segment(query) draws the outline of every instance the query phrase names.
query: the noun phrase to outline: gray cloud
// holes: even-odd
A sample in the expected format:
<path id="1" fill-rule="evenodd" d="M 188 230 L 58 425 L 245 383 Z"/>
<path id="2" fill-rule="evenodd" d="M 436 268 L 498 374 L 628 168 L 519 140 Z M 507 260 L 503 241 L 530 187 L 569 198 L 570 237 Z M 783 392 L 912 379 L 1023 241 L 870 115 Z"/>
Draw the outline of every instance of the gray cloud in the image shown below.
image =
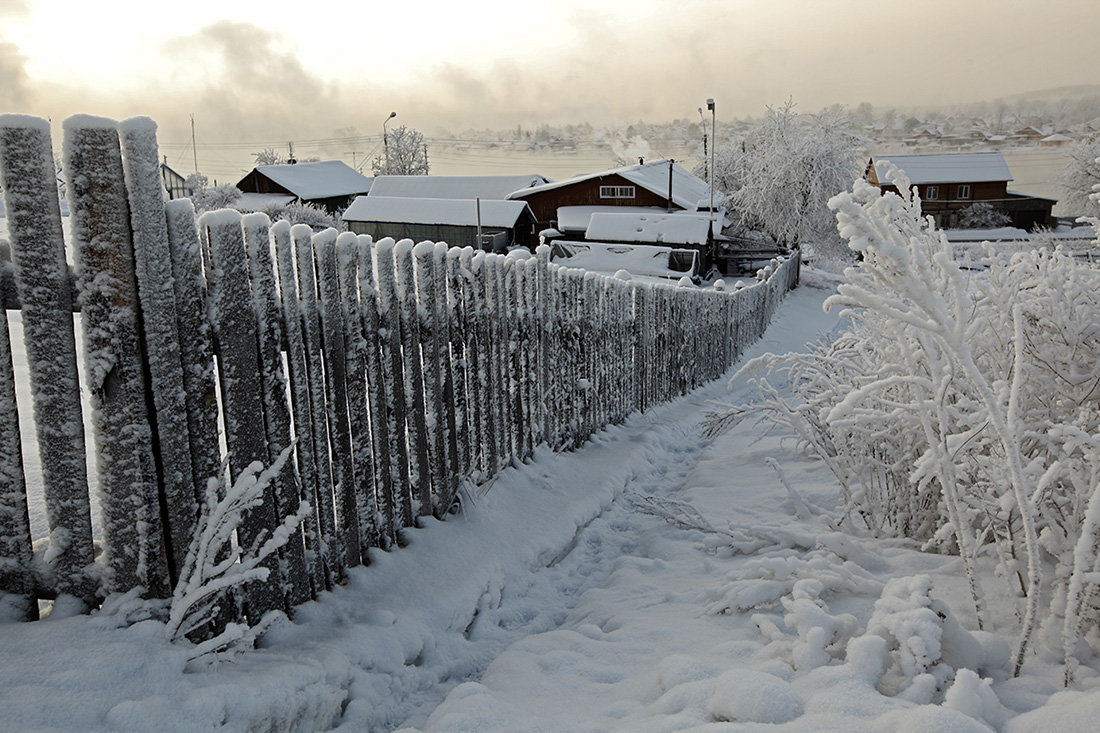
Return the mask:
<path id="1" fill-rule="evenodd" d="M 0 40 L 0 77 L 4 82 L 0 87 L 0 109 L 11 110 L 17 110 L 26 109 L 30 102 L 30 84 L 25 68 L 26 59 L 15 44 Z"/>

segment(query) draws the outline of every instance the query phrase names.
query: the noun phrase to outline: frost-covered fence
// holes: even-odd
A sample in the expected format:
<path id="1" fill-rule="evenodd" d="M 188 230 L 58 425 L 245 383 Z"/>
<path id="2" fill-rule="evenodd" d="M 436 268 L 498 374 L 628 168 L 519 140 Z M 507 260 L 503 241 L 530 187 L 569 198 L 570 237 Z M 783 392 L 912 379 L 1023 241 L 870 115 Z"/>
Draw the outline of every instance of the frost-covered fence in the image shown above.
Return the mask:
<path id="1" fill-rule="evenodd" d="M 66 120 L 64 145 L 84 351 L 78 356 L 48 124 L 41 119 L 0 115 L 0 177 L 7 206 L 18 295 L 22 309 L 50 537 L 32 552 L 7 330 L 0 338 L 0 589 L 24 599 L 28 619 L 37 612 L 33 599 L 65 594 L 93 607 L 108 594 L 141 586 L 150 597 L 166 597 L 195 563 L 187 563 L 211 477 L 226 487 L 259 464 L 282 466 L 234 530 L 237 546 L 251 549 L 287 532 L 285 521 L 306 501 L 312 510 L 281 547 L 258 563 L 262 569 L 213 620 L 258 619 L 273 609 L 288 609 L 343 580 L 348 569 L 367 562 L 369 547 L 392 548 L 421 515 L 445 516 L 463 484 L 484 482 L 545 444 L 556 450 L 579 447 L 594 432 L 720 376 L 763 330 L 797 275 L 797 260 L 774 261 L 747 287 L 707 289 L 636 281 L 553 265 L 544 246 L 534 255 L 499 255 L 431 243 L 322 232 L 227 210 L 196 217 L 188 200 L 163 203 L 157 171 L 155 124 L 146 118 L 116 122 L 83 116 Z M 97 475 L 87 476 L 76 364 L 83 357 L 92 402 Z M 93 545 L 89 484 L 103 515 L 102 537 Z M 294 460 L 276 463 L 292 447 Z"/>

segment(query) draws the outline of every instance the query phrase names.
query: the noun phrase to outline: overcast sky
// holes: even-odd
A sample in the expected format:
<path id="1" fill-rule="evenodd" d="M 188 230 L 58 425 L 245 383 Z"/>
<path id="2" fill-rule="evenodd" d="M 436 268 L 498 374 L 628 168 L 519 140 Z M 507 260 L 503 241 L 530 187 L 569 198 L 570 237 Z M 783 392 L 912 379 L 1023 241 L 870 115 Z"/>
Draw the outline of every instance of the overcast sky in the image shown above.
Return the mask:
<path id="1" fill-rule="evenodd" d="M 277 0 L 187 0 L 183 3 L 111 0 L 0 0 L 0 110 L 28 112 L 59 120 L 79 111 L 119 118 L 146 113 L 159 121 L 161 143 L 190 141 L 189 114 L 193 112 L 202 143 L 325 138 L 353 126 L 362 134 L 377 134 L 387 113 L 398 110 L 400 121 L 431 134 L 442 128 L 535 126 L 539 123 L 662 121 L 696 117 L 706 97 L 716 98 L 719 116 L 746 117 L 792 97 L 800 109 L 811 112 L 833 103 L 882 107 L 963 103 L 1059 86 L 1096 83 L 1100 60 L 1100 0 L 765 0 L 465 0 L 318 0 L 290 3 Z"/>

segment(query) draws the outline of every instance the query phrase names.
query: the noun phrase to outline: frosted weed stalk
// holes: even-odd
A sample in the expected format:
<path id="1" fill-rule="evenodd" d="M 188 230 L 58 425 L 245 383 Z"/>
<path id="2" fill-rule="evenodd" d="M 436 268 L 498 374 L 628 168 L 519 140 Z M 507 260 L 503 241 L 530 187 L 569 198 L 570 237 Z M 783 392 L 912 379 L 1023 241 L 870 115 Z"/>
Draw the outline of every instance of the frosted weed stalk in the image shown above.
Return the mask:
<path id="1" fill-rule="evenodd" d="M 290 444 L 266 470 L 258 460 L 249 465 L 229 487 L 223 479 L 209 478 L 200 518 L 199 531 L 193 539 L 173 595 L 165 632 L 170 641 L 178 642 L 216 617 L 219 610 L 218 602 L 231 589 L 255 580 L 265 580 L 270 571 L 259 563 L 283 546 L 310 511 L 310 505 L 302 500 L 297 511 L 283 520 L 282 524 L 263 541 L 244 549 L 232 540 L 235 531 L 246 512 L 262 504 L 265 490 L 282 470 L 294 446 Z M 280 611 L 270 611 L 250 624 L 230 623 L 219 633 L 190 649 L 189 660 L 252 647 L 259 635 L 284 614 Z"/>

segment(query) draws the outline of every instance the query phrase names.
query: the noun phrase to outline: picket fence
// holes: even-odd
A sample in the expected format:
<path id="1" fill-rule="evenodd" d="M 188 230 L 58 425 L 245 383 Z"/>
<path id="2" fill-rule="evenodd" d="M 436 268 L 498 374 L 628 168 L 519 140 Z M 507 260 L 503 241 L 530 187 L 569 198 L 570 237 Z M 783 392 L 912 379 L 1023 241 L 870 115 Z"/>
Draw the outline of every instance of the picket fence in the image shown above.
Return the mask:
<path id="1" fill-rule="evenodd" d="M 170 597 L 198 522 L 208 477 L 238 474 L 254 460 L 269 466 L 293 440 L 293 458 L 237 530 L 238 544 L 252 547 L 306 500 L 314 510 L 268 566 L 270 575 L 237 591 L 236 614 L 252 621 L 268 610 L 291 608 L 342 581 L 348 568 L 365 563 L 369 547 L 393 548 L 419 515 L 446 515 L 462 486 L 484 482 L 545 444 L 555 450 L 578 448 L 595 431 L 719 377 L 760 334 L 798 275 L 798 258 L 774 262 L 747 287 L 722 290 L 640 282 L 556 266 L 543 246 L 534 257 L 505 256 L 427 242 L 417 244 L 270 222 L 265 215 L 213 212 L 196 219 L 189 200 L 163 202 L 155 124 L 146 117 L 117 122 L 83 116 L 66 119 L 63 144 L 77 282 L 73 289 L 65 256 L 49 127 L 44 119 L 0 115 L 0 179 L 7 208 L 17 295 L 22 314 L 49 532 L 48 549 L 33 562 L 7 319 L 0 330 L 0 589 L 24 599 L 27 619 L 37 616 L 37 600 L 67 593 L 94 607 L 110 593 L 141 587 L 147 597 Z M 93 545 L 73 311 L 81 312 L 87 387 L 91 393 L 102 538 Z"/>

